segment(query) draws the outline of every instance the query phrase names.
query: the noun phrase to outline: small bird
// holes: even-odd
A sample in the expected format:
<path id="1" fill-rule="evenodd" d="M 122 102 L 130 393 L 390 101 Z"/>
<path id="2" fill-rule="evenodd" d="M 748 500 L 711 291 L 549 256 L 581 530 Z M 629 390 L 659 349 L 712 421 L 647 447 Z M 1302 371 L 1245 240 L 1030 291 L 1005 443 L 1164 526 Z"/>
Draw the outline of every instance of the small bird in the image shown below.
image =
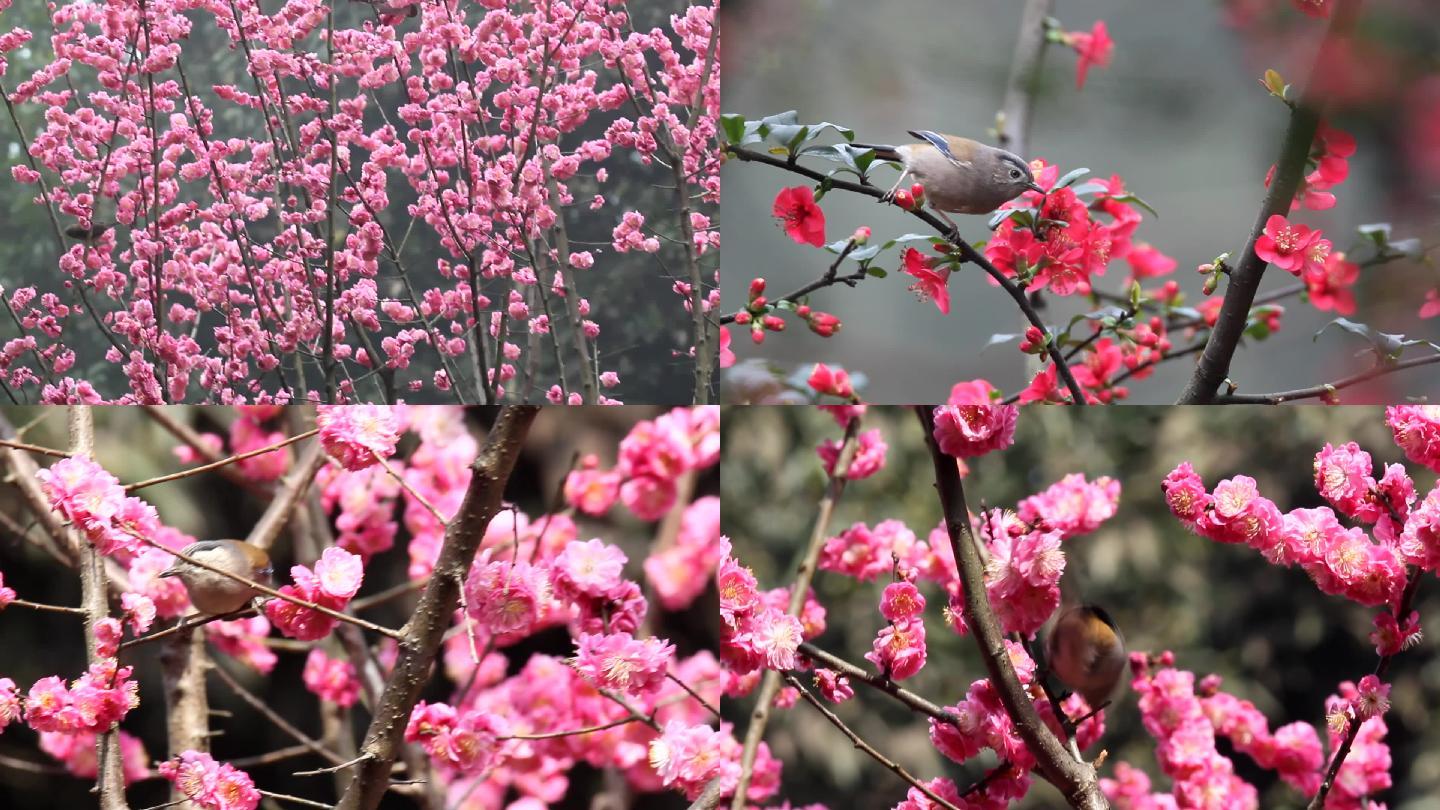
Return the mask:
<path id="1" fill-rule="evenodd" d="M 403 6 L 395 2 L 386 2 L 386 0 L 351 0 L 351 2 L 362 2 L 374 7 L 383 25 L 395 25 L 407 17 L 413 17 L 417 15 L 419 8 L 415 5 Z"/>
<path id="2" fill-rule="evenodd" d="M 200 613 L 216 615 L 234 612 L 244 607 L 261 592 L 246 584 L 190 563 L 177 557 L 160 576 L 178 576 L 188 592 L 191 602 Z M 181 550 L 185 555 L 211 566 L 268 586 L 272 583 L 273 567 L 267 553 L 254 545 L 236 540 L 204 540 L 192 544 Z"/>
<path id="3" fill-rule="evenodd" d="M 1083 696 L 1092 709 L 1099 707 L 1113 692 L 1126 666 L 1127 658 L 1123 637 L 1112 619 L 1102 608 L 1092 605 L 1083 605 L 1070 608 L 1062 613 L 1047 639 L 1046 658 L 1049 669 L 1065 685 Z"/>
<path id="4" fill-rule="evenodd" d="M 64 234 L 92 246 L 98 242 L 101 238 L 112 226 L 111 224 L 95 224 L 88 227 L 77 225 L 66 228 Z"/>
<path id="5" fill-rule="evenodd" d="M 901 163 L 903 170 L 899 178 L 881 200 L 889 202 L 908 176 L 914 175 L 924 189 L 926 200 L 953 229 L 957 226 L 945 213 L 983 214 L 990 212 L 1027 190 L 1045 192 L 1035 181 L 1029 164 L 1013 153 L 966 138 L 922 130 L 908 132 L 923 142 L 896 146 L 856 143 L 853 147 L 874 150 L 878 159 Z"/>

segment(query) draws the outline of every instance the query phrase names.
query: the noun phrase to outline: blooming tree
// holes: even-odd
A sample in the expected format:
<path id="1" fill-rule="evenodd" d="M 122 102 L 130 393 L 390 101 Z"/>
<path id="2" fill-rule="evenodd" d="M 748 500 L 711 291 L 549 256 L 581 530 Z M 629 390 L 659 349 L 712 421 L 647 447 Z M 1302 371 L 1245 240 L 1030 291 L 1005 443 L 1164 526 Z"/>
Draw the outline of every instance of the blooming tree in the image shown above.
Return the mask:
<path id="1" fill-rule="evenodd" d="M 716 306 L 718 42 L 714 3 L 577 1 L 545 3 L 441 0 L 133 0 L 56 4 L 38 26 L 28 14 L 33 5 L 0 0 L 0 13 L 28 15 L 0 39 L 0 86 L 23 157 L 7 177 L 6 198 L 33 197 L 55 242 L 43 265 L 0 272 L 6 326 L 0 380 L 14 402 L 286 402 L 290 401 L 611 402 L 629 387 L 652 401 L 708 402 L 717 339 L 708 312 Z"/>
<path id="2" fill-rule="evenodd" d="M 0 667 L 0 731 L 20 744 L 37 746 L 77 778 L 95 781 L 102 808 L 155 805 L 155 776 L 171 783 L 171 798 L 218 810 L 254 810 L 263 796 L 343 807 L 375 807 L 389 791 L 430 807 L 545 807 L 589 789 L 584 767 L 611 770 L 617 781 L 605 791 L 699 791 L 732 763 L 719 753 L 739 747 L 715 718 L 721 683 L 720 663 L 703 640 L 664 634 L 666 616 L 688 611 L 708 587 L 719 558 L 719 510 L 708 471 L 718 460 L 718 412 L 712 407 L 678 409 L 631 422 L 617 444 L 555 475 L 563 485 L 541 515 L 529 515 L 503 496 L 541 503 L 546 497 L 508 487 L 533 420 L 565 420 L 573 431 L 586 421 L 579 411 L 507 407 L 478 438 L 462 410 L 446 406 L 321 406 L 314 429 L 300 429 L 311 415 L 270 405 L 206 413 L 225 426 L 220 434 L 195 431 L 181 413 L 159 408 L 154 417 L 176 436 L 181 472 L 124 484 L 106 466 L 87 407 L 69 409 L 71 445 L 66 451 L 31 444 L 5 421 L 2 452 L 15 488 L 4 496 L 28 510 L 38 525 L 24 539 L 78 570 L 86 595 L 80 608 L 44 603 L 41 583 L 3 576 L 14 564 L 0 559 L 0 623 L 23 622 L 48 610 L 74 622 L 77 650 L 83 624 L 90 665 L 79 671 L 28 678 L 24 662 Z M 188 584 L 161 574 L 178 559 L 200 566 L 190 535 L 166 522 L 148 496 L 166 482 L 220 474 L 267 506 L 245 541 L 275 558 L 276 586 L 245 578 L 262 604 L 215 616 L 194 613 Z M 232 720 L 215 720 L 207 708 L 206 680 L 241 700 Z M 299 694 L 316 706 L 323 734 L 286 710 Z M 165 738 L 147 735 L 149 714 L 168 717 Z M 265 750 L 266 725 L 288 740 L 283 750 Z M 398 584 L 382 587 L 388 560 L 399 564 Z M 274 544 L 283 528 L 292 540 L 284 556 Z M 281 672 L 294 672 L 294 684 L 280 685 Z M 163 674 L 151 665 L 158 648 Z"/>
<path id="3" fill-rule="evenodd" d="M 974 351 L 1005 342 L 1027 355 L 1030 384 L 1006 398 L 1009 402 L 1108 403 L 1130 397 L 1130 381 L 1146 379 L 1162 363 L 1199 356 L 1189 383 L 1171 396 L 1185 403 L 1281 402 L 1309 398 L 1338 402 L 1341 390 L 1395 372 L 1440 362 L 1440 345 L 1350 320 L 1357 310 L 1355 290 L 1369 268 L 1402 260 L 1428 269 L 1424 277 L 1403 276 L 1422 319 L 1440 315 L 1440 288 L 1430 250 L 1419 239 L 1394 236 L 1388 223 L 1359 225 L 1351 234 L 1329 233 L 1301 221 L 1307 212 L 1334 208 L 1357 151 L 1357 139 L 1337 123 L 1341 115 L 1378 97 L 1418 110 L 1406 126 L 1424 153 L 1440 109 L 1423 90 L 1435 81 L 1433 66 L 1423 54 L 1390 53 L 1366 38 L 1359 0 L 1236 0 L 1226 3 L 1225 18 L 1269 60 L 1280 45 L 1320 42 L 1309 71 L 1297 70 L 1298 80 L 1267 69 L 1253 90 L 1273 96 L 1290 118 L 1275 164 L 1254 185 L 1263 200 L 1257 224 L 1241 251 L 1195 262 L 1203 278 L 1201 302 L 1189 301 L 1172 275 L 1182 262 L 1147 239 L 1146 214 L 1159 216 L 1117 172 L 1058 165 L 1030 153 L 1032 96 L 1047 45 L 1067 47 L 1076 53 L 1075 92 L 1081 92 L 1089 72 L 1107 66 L 1116 46 L 1103 20 L 1086 29 L 1067 30 L 1053 16 L 1055 0 L 1027 0 L 1004 101 L 991 134 L 996 143 L 1027 158 L 1037 186 L 1004 203 L 989 217 L 985 242 L 972 244 L 928 208 L 924 183 L 884 191 L 877 151 L 855 145 L 856 134 L 842 123 L 808 123 L 794 111 L 758 118 L 730 114 L 721 119 L 729 158 L 799 177 L 805 184 L 781 189 L 774 199 L 774 217 L 791 241 L 826 251 L 821 275 L 792 291 L 769 290 L 763 276 L 748 280 L 748 293 L 722 313 L 722 368 L 736 363 L 730 342 L 740 334 L 759 346 L 796 323 L 827 339 L 842 330 L 839 318 L 820 309 L 839 284 L 874 292 L 875 279 L 897 274 L 919 299 L 951 314 L 950 278 L 970 264 L 979 268 L 1021 312 L 1020 331 L 973 339 Z M 1374 363 L 1357 374 L 1297 390 L 1268 393 L 1238 392 L 1229 367 L 1241 340 L 1263 341 L 1281 328 L 1285 301 L 1296 298 L 1338 317 L 1330 323 L 1361 341 Z M 840 194 L 868 196 L 900 207 L 925 226 L 919 233 L 878 236 L 865 224 L 847 236 L 827 231 L 823 199 Z M 737 401 L 774 401 L 806 393 L 799 373 L 778 385 L 752 367 L 727 375 L 727 398 Z M 1292 275 L 1295 283 L 1258 295 L 1267 266 Z M 1061 321 L 1045 299 L 1078 301 L 1080 313 Z M 1386 8 L 1374 17 L 1391 23 L 1408 12 Z M 1419 176 L 1419 188 L 1433 187 L 1435 175 Z M 1387 71 L 1371 66 L 1383 56 Z"/>
<path id="4" fill-rule="evenodd" d="M 779 767 L 762 753 L 765 730 L 789 721 L 804 700 L 855 747 L 894 774 L 892 806 L 902 808 L 1007 808 L 1045 780 L 1073 807 L 1260 807 L 1259 792 L 1248 776 L 1257 767 L 1273 776 L 1295 806 L 1342 808 L 1373 806 L 1392 785 L 1392 760 L 1386 725 L 1391 672 L 1422 639 L 1416 597 L 1440 562 L 1440 484 L 1426 489 L 1413 475 L 1424 468 L 1440 473 L 1440 412 L 1429 406 L 1402 406 L 1365 413 L 1382 419 L 1413 468 L 1396 462 L 1379 471 L 1358 444 L 1326 445 L 1313 458 L 1313 484 L 1329 506 L 1283 510 L 1243 474 L 1208 487 L 1189 462 L 1179 464 L 1161 483 L 1165 505 L 1188 531 L 1218 543 L 1248 545 L 1272 565 L 1301 567 L 1322 593 L 1374 610 L 1374 661 L 1358 662 L 1325 702 L 1301 717 L 1276 719 L 1224 687 L 1219 675 L 1198 675 L 1173 651 L 1129 650 L 1128 692 L 1114 699 L 1136 702 L 1154 762 L 1117 762 L 1115 747 L 1137 750 L 1106 732 L 1108 699 L 1092 705 L 1080 691 L 1068 695 L 1035 643 L 1058 611 L 1071 551 L 1115 517 L 1121 506 L 1122 484 L 1110 477 L 1070 474 L 1008 508 L 967 508 L 987 481 L 966 462 L 1009 453 L 1022 412 L 991 400 L 985 384 L 960 384 L 945 405 L 916 407 L 933 465 L 943 518 L 926 532 L 885 514 L 840 529 L 829 524 L 840 497 L 884 469 L 890 443 L 912 444 L 912 438 L 863 429 L 862 422 L 878 412 L 893 429 L 892 410 L 852 405 L 829 408 L 842 435 L 816 447 L 827 481 L 808 544 L 803 543 L 794 580 L 770 590 L 728 548 L 718 570 L 727 697 L 755 699 L 736 796 L 748 785 L 772 782 Z M 845 705 L 863 689 L 928 724 L 930 744 L 943 758 L 983 768 L 972 785 L 913 771 L 916 752 L 888 751 Z M 936 666 L 936 629 L 973 638 L 986 672 L 968 678 L 945 666 L 943 700 L 915 691 L 909 684 L 924 668 Z M 875 630 L 865 658 L 821 641 L 837 604 L 821 594 L 858 596 L 871 606 Z M 1170 784 L 1154 785 L 1148 773 L 1158 770 Z"/>

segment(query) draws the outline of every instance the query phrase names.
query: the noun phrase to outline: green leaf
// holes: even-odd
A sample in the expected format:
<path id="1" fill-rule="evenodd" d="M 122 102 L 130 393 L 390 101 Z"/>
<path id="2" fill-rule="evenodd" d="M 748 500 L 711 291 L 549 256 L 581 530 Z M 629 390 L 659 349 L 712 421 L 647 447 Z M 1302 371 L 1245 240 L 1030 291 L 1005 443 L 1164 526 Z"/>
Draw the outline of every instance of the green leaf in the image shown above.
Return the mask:
<path id="1" fill-rule="evenodd" d="M 847 258 L 856 261 L 866 261 L 872 259 L 881 252 L 881 246 L 872 244 L 857 249 L 851 252 Z"/>
<path id="2" fill-rule="evenodd" d="M 728 143 L 739 145 L 745 137 L 747 121 L 743 115 L 732 114 L 721 116 L 721 123 L 723 132 Z"/>
<path id="3" fill-rule="evenodd" d="M 1020 333 L 995 333 L 990 336 L 983 348 L 987 349 L 994 346 L 1016 341 L 1024 336 Z"/>
<path id="4" fill-rule="evenodd" d="M 878 278 L 884 278 L 888 276 L 888 272 L 882 268 L 876 267 L 871 267 L 867 269 L 868 275 Z"/>
<path id="5" fill-rule="evenodd" d="M 1132 203 L 1141 207 L 1155 217 L 1159 218 L 1158 211 L 1153 207 L 1135 194 L 1127 192 L 1126 194 L 1112 197 L 1110 199 L 1122 203 Z"/>
<path id="6" fill-rule="evenodd" d="M 1276 71 L 1272 69 L 1267 69 L 1262 80 L 1262 84 L 1270 94 L 1283 100 L 1286 98 L 1286 93 L 1288 86 L 1284 81 L 1282 76 Z"/>
<path id="7" fill-rule="evenodd" d="M 1007 219 L 1015 219 L 1017 227 L 1029 227 L 1032 219 L 1031 209 L 1025 208 L 1011 208 L 996 212 L 987 223 L 987 227 L 991 230 L 995 230 Z"/>
<path id="8" fill-rule="evenodd" d="M 1361 235 L 1368 238 L 1378 247 L 1383 247 L 1389 243 L 1392 226 L 1388 223 L 1374 223 L 1359 226 L 1357 229 Z"/>
<path id="9" fill-rule="evenodd" d="M 882 245 L 882 249 L 888 249 L 897 245 L 904 245 L 922 241 L 933 245 L 943 243 L 945 239 L 932 235 L 921 234 L 915 233 L 909 233 L 889 240 Z"/>
<path id="10" fill-rule="evenodd" d="M 1077 315 L 1071 322 L 1071 326 L 1075 325 L 1079 320 L 1104 321 L 1108 320 L 1112 321 L 1112 325 L 1124 316 L 1128 314 L 1123 308 L 1115 306 L 1108 306 L 1094 311 Z"/>
<path id="11" fill-rule="evenodd" d="M 1089 168 L 1078 168 L 1069 172 L 1060 178 L 1053 187 L 1052 191 L 1067 187 L 1072 183 L 1090 172 Z"/>
<path id="12" fill-rule="evenodd" d="M 1402 334 L 1383 333 L 1366 324 L 1355 322 L 1342 317 L 1334 319 L 1315 333 L 1314 340 L 1333 325 L 1342 330 L 1365 338 L 1375 352 L 1384 359 L 1391 361 L 1398 359 L 1406 347 L 1418 345 L 1431 345 L 1426 340 L 1408 339 Z"/>
<path id="13" fill-rule="evenodd" d="M 1416 238 L 1409 238 L 1390 242 L 1388 246 L 1390 250 L 1402 254 L 1407 258 L 1414 260 L 1420 259 L 1424 254 L 1424 250 L 1420 239 Z"/>
<path id="14" fill-rule="evenodd" d="M 1105 184 L 1097 181 L 1090 181 L 1076 186 L 1071 190 L 1077 195 L 1082 195 L 1103 192 L 1109 188 Z"/>
<path id="15" fill-rule="evenodd" d="M 1132 283 L 1129 291 L 1130 311 L 1138 312 L 1140 308 L 1140 303 L 1142 296 L 1141 284 L 1137 281 Z"/>
<path id="16" fill-rule="evenodd" d="M 816 191 L 814 195 L 815 202 L 820 202 L 825 195 L 833 188 L 833 181 L 831 177 L 827 176 L 820 180 Z"/>

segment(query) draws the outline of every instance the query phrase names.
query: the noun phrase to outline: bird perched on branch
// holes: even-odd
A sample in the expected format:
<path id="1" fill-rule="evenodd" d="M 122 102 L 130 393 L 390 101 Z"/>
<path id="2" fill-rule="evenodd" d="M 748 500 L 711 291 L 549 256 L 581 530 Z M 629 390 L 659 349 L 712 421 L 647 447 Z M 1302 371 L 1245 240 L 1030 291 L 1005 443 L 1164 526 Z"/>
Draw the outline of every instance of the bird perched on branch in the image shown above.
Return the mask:
<path id="1" fill-rule="evenodd" d="M 87 245 L 95 245 L 112 226 L 111 224 L 96 224 L 89 226 L 73 225 L 64 230 L 66 236 L 76 239 Z"/>
<path id="2" fill-rule="evenodd" d="M 177 576 L 184 585 L 192 603 L 200 613 L 216 615 L 234 612 L 246 606 L 252 598 L 263 594 L 247 584 L 178 558 L 162 573 L 160 577 Z M 272 584 L 273 567 L 267 553 L 254 545 L 237 540 L 206 540 L 191 544 L 182 550 L 183 554 L 209 566 L 267 586 Z"/>
<path id="3" fill-rule="evenodd" d="M 360 2 L 370 5 L 375 8 L 382 24 L 395 26 L 405 18 L 417 16 L 419 6 L 413 5 L 403 5 L 397 0 L 351 0 L 351 2 Z"/>
<path id="4" fill-rule="evenodd" d="M 892 201 L 904 180 L 912 174 L 924 189 L 925 199 L 953 229 L 957 226 L 945 213 L 986 214 L 1028 190 L 1044 192 L 1036 183 L 1030 167 L 1022 158 L 1008 151 L 986 145 L 971 139 L 924 130 L 908 132 L 921 142 L 896 146 L 856 143 L 852 147 L 873 150 L 879 159 L 899 163 L 904 169 L 895 184 L 881 199 L 887 202 Z"/>
<path id="5" fill-rule="evenodd" d="M 1106 611 L 1095 605 L 1079 605 L 1064 611 L 1047 637 L 1046 662 L 1049 669 L 1063 684 L 1082 695 L 1092 709 L 1098 708 L 1115 689 L 1126 667 L 1127 657 L 1123 638 L 1118 628 Z"/>

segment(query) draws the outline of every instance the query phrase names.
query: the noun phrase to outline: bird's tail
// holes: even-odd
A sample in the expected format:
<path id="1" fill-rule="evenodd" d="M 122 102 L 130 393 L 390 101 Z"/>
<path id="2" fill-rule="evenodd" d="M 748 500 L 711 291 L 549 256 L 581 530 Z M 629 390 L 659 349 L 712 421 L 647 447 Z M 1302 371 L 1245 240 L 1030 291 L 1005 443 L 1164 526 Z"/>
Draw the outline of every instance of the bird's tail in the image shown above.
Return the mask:
<path id="1" fill-rule="evenodd" d="M 858 149 L 869 149 L 874 150 L 877 158 L 881 160 L 899 162 L 900 158 L 894 146 L 886 145 L 859 143 L 852 143 L 851 146 Z"/>

